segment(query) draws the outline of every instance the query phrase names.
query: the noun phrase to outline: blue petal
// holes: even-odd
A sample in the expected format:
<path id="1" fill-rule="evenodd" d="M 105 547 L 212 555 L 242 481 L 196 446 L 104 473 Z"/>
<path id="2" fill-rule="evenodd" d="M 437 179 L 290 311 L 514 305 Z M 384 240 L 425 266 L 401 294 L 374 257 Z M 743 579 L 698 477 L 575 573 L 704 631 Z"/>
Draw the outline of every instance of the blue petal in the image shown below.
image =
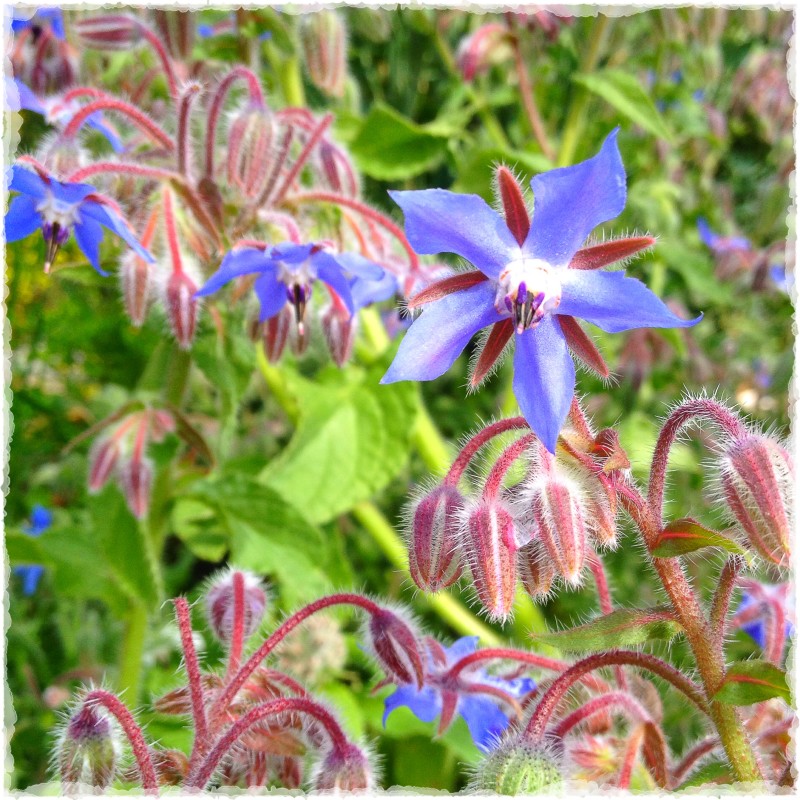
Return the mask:
<path id="1" fill-rule="evenodd" d="M 592 158 L 573 166 L 557 169 L 535 176 L 531 181 L 534 197 L 534 206 L 531 226 L 524 248 L 527 254 L 541 259 L 554 266 L 566 266 L 589 235 L 597 226 L 619 215 L 624 208 L 626 199 L 626 178 L 617 143 L 617 128 L 606 139 L 598 154 Z"/>
<path id="2" fill-rule="evenodd" d="M 63 202 L 70 204 L 75 204 L 79 203 L 89 195 L 97 191 L 94 187 L 88 184 L 76 183 L 65 183 L 55 180 L 51 180 L 49 187 L 53 197 Z"/>
<path id="3" fill-rule="evenodd" d="M 28 195 L 21 195 L 13 198 L 5 217 L 5 236 L 7 242 L 13 242 L 25 238 L 42 226 L 42 220 L 36 208 L 38 200 Z"/>
<path id="4" fill-rule="evenodd" d="M 331 287 L 342 300 L 351 314 L 354 312 L 353 300 L 350 291 L 350 286 L 342 268 L 335 258 L 320 250 L 312 256 L 311 261 L 317 273 L 317 277 Z"/>
<path id="5" fill-rule="evenodd" d="M 51 526 L 53 519 L 53 514 L 49 509 L 41 505 L 37 504 L 32 509 L 30 520 L 30 525 L 26 532 L 30 535 L 39 535 Z"/>
<path id="6" fill-rule="evenodd" d="M 495 287 L 489 280 L 468 289 L 451 294 L 429 305 L 415 321 L 405 335 L 395 358 L 381 382 L 388 383 L 403 380 L 432 380 L 446 372 L 464 349 L 472 336 L 479 330 L 502 319 L 494 307 Z"/>
<path id="7" fill-rule="evenodd" d="M 99 132 L 109 141 L 113 150 L 117 153 L 125 152 L 125 147 L 117 133 L 106 123 L 101 113 L 97 112 L 89 117 L 86 124 Z"/>
<path id="8" fill-rule="evenodd" d="M 81 250 L 98 273 L 105 277 L 110 274 L 100 267 L 99 252 L 99 247 L 103 237 L 103 230 L 101 225 L 95 220 L 90 217 L 83 217 L 82 222 L 74 224 L 74 233 L 77 244 Z"/>
<path id="9" fill-rule="evenodd" d="M 764 621 L 761 620 L 746 624 L 741 627 L 742 630 L 755 641 L 758 646 L 763 649 L 766 643 L 766 627 Z"/>
<path id="10" fill-rule="evenodd" d="M 565 339 L 555 319 L 546 316 L 536 328 L 515 336 L 514 373 L 513 385 L 515 396 L 527 422 L 548 450 L 554 454 L 558 436 L 569 410 L 574 393 L 575 369 Z"/>
<path id="11" fill-rule="evenodd" d="M 419 254 L 453 253 L 464 258 L 491 278 L 496 279 L 507 263 L 520 257 L 519 245 L 502 217 L 477 195 L 462 195 L 439 189 L 416 191 L 389 191 L 390 196 L 403 210 L 405 217 L 405 231 L 409 242 Z"/>
<path id="12" fill-rule="evenodd" d="M 449 647 L 444 648 L 447 658 L 448 665 L 451 666 L 470 654 L 474 653 L 477 649 L 479 641 L 479 637 L 475 636 L 466 636 L 458 639 Z"/>
<path id="13" fill-rule="evenodd" d="M 40 8 L 37 12 L 39 17 L 43 19 L 49 19 L 52 31 L 55 37 L 60 40 L 65 40 L 65 33 L 63 21 L 63 15 L 60 8 Z"/>
<path id="14" fill-rule="evenodd" d="M 196 296 L 205 296 L 216 292 L 224 285 L 238 277 L 249 274 L 262 272 L 277 275 L 277 269 L 264 252 L 258 248 L 245 247 L 232 250 L 226 254 L 219 268 L 200 289 L 196 292 Z"/>
<path id="15" fill-rule="evenodd" d="M 254 290 L 260 302 L 260 310 L 259 321 L 263 322 L 273 317 L 280 312 L 287 302 L 286 285 L 277 279 L 275 272 L 266 272 L 255 279 Z"/>
<path id="16" fill-rule="evenodd" d="M 88 217 L 104 225 L 119 237 L 144 260 L 154 264 L 155 259 L 140 243 L 129 226 L 112 208 L 91 200 L 83 203 L 80 210 L 83 218 Z"/>
<path id="17" fill-rule="evenodd" d="M 396 687 L 396 691 L 385 699 L 385 706 L 383 718 L 384 728 L 389 715 L 396 709 L 403 706 L 408 707 L 415 716 L 422 721 L 428 723 L 436 719 L 441 710 L 441 701 L 436 691 L 431 686 L 425 686 L 420 690 L 409 684 Z"/>
<path id="18" fill-rule="evenodd" d="M 314 244 L 297 244 L 290 242 L 285 242 L 272 247 L 270 251 L 271 258 L 282 261 L 287 264 L 298 264 L 308 259 L 315 246 Z"/>
<path id="19" fill-rule="evenodd" d="M 22 581 L 22 588 L 23 592 L 26 596 L 30 596 L 34 594 L 44 571 L 44 567 L 40 565 L 31 565 L 27 566 L 14 567 L 15 574 L 19 575 Z"/>
<path id="20" fill-rule="evenodd" d="M 48 186 L 38 174 L 19 165 L 12 165 L 12 177 L 8 187 L 10 191 L 16 191 L 34 198 L 40 199 L 44 198 L 47 192 Z"/>
<path id="21" fill-rule="evenodd" d="M 480 682 L 500 689 L 518 699 L 523 697 L 532 691 L 536 689 L 536 683 L 533 679 L 525 677 L 510 679 L 506 679 L 496 675 L 485 673 L 481 673 Z"/>
<path id="22" fill-rule="evenodd" d="M 604 271 L 566 270 L 560 274 L 562 282 L 562 299 L 556 313 L 578 317 L 598 326 L 603 330 L 612 333 L 638 328 L 690 327 L 702 320 L 702 314 L 693 320 L 684 320 L 672 313 L 664 303 L 638 279 L 626 277 L 624 270 L 608 272 Z"/>
<path id="23" fill-rule="evenodd" d="M 40 100 L 36 96 L 30 88 L 20 81 L 6 78 L 6 88 L 7 106 L 9 110 L 15 111 L 21 109 L 29 110 L 44 116 L 46 111 Z M 11 99 L 15 90 L 19 101 L 16 103 Z"/>
<path id="24" fill-rule="evenodd" d="M 377 264 L 358 254 L 352 253 L 343 253 L 334 256 L 335 260 L 341 265 L 343 269 L 351 275 L 356 277 L 374 281 L 381 280 L 387 272 L 382 267 Z"/>
<path id="25" fill-rule="evenodd" d="M 697 219 L 697 227 L 702 242 L 712 249 L 716 246 L 719 236 L 711 230 L 706 220 L 702 217 Z"/>
<path id="26" fill-rule="evenodd" d="M 359 309 L 374 303 L 387 300 L 396 294 L 398 287 L 397 279 L 391 272 L 386 271 L 380 280 L 369 280 L 361 278 L 356 278 L 351 281 L 350 286 L 351 295 L 353 299 L 354 308 Z"/>
<path id="27" fill-rule="evenodd" d="M 467 724 L 471 736 L 478 748 L 485 752 L 493 748 L 508 725 L 508 718 L 494 702 L 478 695 L 462 695 L 459 700 L 458 711 Z"/>

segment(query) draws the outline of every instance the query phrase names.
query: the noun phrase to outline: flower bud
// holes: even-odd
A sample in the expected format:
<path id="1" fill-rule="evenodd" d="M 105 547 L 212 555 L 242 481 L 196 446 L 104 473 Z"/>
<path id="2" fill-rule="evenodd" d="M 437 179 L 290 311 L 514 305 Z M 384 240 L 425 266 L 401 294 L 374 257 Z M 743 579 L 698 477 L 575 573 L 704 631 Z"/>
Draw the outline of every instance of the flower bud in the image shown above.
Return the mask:
<path id="1" fill-rule="evenodd" d="M 484 72 L 493 64 L 502 63 L 513 55 L 509 42 L 508 31 L 502 23 L 491 23 L 482 26 L 469 36 L 463 39 L 459 45 L 456 56 L 458 66 L 465 80 L 472 81 L 479 73 Z"/>
<path id="2" fill-rule="evenodd" d="M 554 757 L 539 745 L 527 741 L 520 737 L 512 737 L 505 740 L 492 750 L 478 766 L 470 787 L 471 791 L 476 794 L 523 795 L 533 794 L 561 782 L 561 767 Z"/>
<path id="3" fill-rule="evenodd" d="M 356 174 L 349 160 L 343 151 L 327 140 L 323 140 L 319 145 L 318 151 L 321 167 L 321 174 L 329 188 L 335 192 L 353 196 L 357 193 L 358 185 Z"/>
<path id="4" fill-rule="evenodd" d="M 279 757 L 276 772 L 276 776 L 281 786 L 286 789 L 293 790 L 299 789 L 303 782 L 303 762 L 301 758 L 292 756 Z"/>
<path id="5" fill-rule="evenodd" d="M 110 14 L 77 20 L 73 27 L 81 41 L 93 49 L 104 50 L 123 50 L 131 48 L 141 38 L 141 27 L 137 20 L 125 15 Z"/>
<path id="6" fill-rule="evenodd" d="M 135 327 L 142 327 L 154 293 L 154 283 L 155 274 L 154 265 L 147 262 L 130 249 L 122 259 L 120 266 L 120 277 L 125 308 L 127 313 Z"/>
<path id="7" fill-rule="evenodd" d="M 120 469 L 120 484 L 129 509 L 137 519 L 142 519 L 148 515 L 154 470 L 150 460 L 142 457 L 132 457 L 124 462 Z"/>
<path id="8" fill-rule="evenodd" d="M 610 549 L 615 549 L 618 543 L 618 536 L 616 515 L 617 511 L 617 497 L 615 491 L 604 480 L 599 479 L 589 491 L 585 495 L 585 504 L 586 516 L 594 539 L 600 546 Z"/>
<path id="9" fill-rule="evenodd" d="M 498 500 L 483 499 L 464 510 L 467 522 L 462 547 L 469 564 L 478 598 L 490 619 L 495 620 L 504 620 L 512 613 L 517 579 L 516 552 L 517 548 L 515 522 L 511 514 Z"/>
<path id="10" fill-rule="evenodd" d="M 335 97 L 342 97 L 344 93 L 346 75 L 347 35 L 343 19 L 335 10 L 320 10 L 306 16 L 301 27 L 301 41 L 309 76 L 314 84 L 328 95 Z"/>
<path id="11" fill-rule="evenodd" d="M 271 174 L 270 163 L 273 153 L 273 141 L 275 134 L 275 121 L 270 111 L 262 106 L 250 105 L 234 119 L 229 129 L 227 155 L 227 179 L 231 187 L 238 189 L 248 198 L 256 198 L 263 192 Z"/>
<path id="12" fill-rule="evenodd" d="M 541 541 L 535 539 L 521 548 L 519 552 L 519 565 L 522 582 L 526 590 L 532 599 L 541 601 L 549 596 L 556 573 L 556 567 L 554 562 L 547 553 Z"/>
<path id="13" fill-rule="evenodd" d="M 318 766 L 313 783 L 314 791 L 326 793 L 355 792 L 362 792 L 370 790 L 373 786 L 373 770 L 366 752 L 354 744 L 349 743 L 342 748 L 333 747 Z"/>
<path id="14" fill-rule="evenodd" d="M 354 316 L 345 308 L 331 305 L 323 312 L 321 322 L 327 344 L 332 357 L 337 366 L 341 367 L 349 360 L 352 350 L 355 337 L 356 321 Z"/>
<path id="15" fill-rule="evenodd" d="M 414 631 L 398 614 L 387 608 L 383 608 L 371 615 L 368 626 L 368 634 L 371 647 L 375 657 L 389 677 L 395 682 L 403 684 L 415 684 L 421 688 L 424 681 L 424 671 L 421 645 Z"/>
<path id="16" fill-rule="evenodd" d="M 184 270 L 173 270 L 168 281 L 166 291 L 166 305 L 167 315 L 174 335 L 182 349 L 188 349 L 191 345 L 195 332 L 198 302 L 194 296 L 198 288 L 196 283 Z"/>
<path id="17" fill-rule="evenodd" d="M 152 13 L 156 27 L 161 39 L 165 42 L 172 57 L 178 60 L 188 62 L 191 58 L 195 29 L 195 15 L 188 11 L 181 11 L 176 9 L 164 10 L 153 9 Z"/>
<path id="18" fill-rule="evenodd" d="M 57 757 L 62 783 L 67 787 L 77 784 L 86 784 L 103 789 L 107 788 L 114 778 L 117 769 L 120 747 L 116 730 L 108 716 L 99 708 L 84 704 L 69 720 L 60 737 L 57 753 Z"/>
<path id="19" fill-rule="evenodd" d="M 231 570 L 225 572 L 211 583 L 205 598 L 206 610 L 210 627 L 217 638 L 223 642 L 228 642 L 232 635 L 235 619 L 235 584 L 240 578 L 244 585 L 243 625 L 245 639 L 252 635 L 258 628 L 265 613 L 268 599 L 259 579 L 251 573 L 239 570 Z"/>
<path id="20" fill-rule="evenodd" d="M 789 453 L 776 442 L 762 435 L 752 434 L 737 439 L 728 446 L 721 462 L 723 495 L 728 507 L 745 532 L 752 547 L 765 558 L 776 564 L 784 564 L 789 558 L 791 529 L 790 510 L 792 506 L 793 464 Z"/>
<path id="21" fill-rule="evenodd" d="M 267 320 L 264 324 L 263 342 L 264 352 L 268 360 L 272 363 L 279 361 L 283 352 L 293 325 L 293 314 L 291 308 L 286 304 L 278 314 Z"/>
<path id="22" fill-rule="evenodd" d="M 88 487 L 91 494 L 100 491 L 110 478 L 116 467 L 121 453 L 119 442 L 115 436 L 98 439 L 93 445 L 89 455 L 90 466 Z"/>
<path id="23" fill-rule="evenodd" d="M 461 576 L 462 566 L 458 545 L 459 515 L 465 501 L 455 486 L 439 485 L 421 498 L 411 509 L 412 516 L 409 545 L 409 568 L 412 578 L 418 587 L 424 591 L 433 593 L 453 584 Z"/>

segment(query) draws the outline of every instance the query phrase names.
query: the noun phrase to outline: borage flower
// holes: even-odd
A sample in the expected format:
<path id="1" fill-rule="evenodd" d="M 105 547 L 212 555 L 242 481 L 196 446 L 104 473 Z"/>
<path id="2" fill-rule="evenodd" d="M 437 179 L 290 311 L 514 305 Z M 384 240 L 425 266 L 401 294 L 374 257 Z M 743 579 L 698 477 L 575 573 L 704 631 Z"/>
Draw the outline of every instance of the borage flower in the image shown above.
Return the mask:
<path id="1" fill-rule="evenodd" d="M 793 587 L 788 582 L 774 585 L 766 584 L 750 579 L 741 579 L 740 583 L 744 591 L 739 605 L 730 623 L 732 628 L 738 628 L 751 637 L 769 660 L 779 664 L 782 659 L 787 639 L 793 635 L 794 607 Z"/>
<path id="2" fill-rule="evenodd" d="M 509 718 L 499 706 L 503 702 L 512 707 L 518 706 L 517 701 L 536 689 L 536 682 L 529 678 L 503 678 L 478 669 L 472 669 L 451 683 L 447 675 L 455 664 L 477 650 L 478 637 L 462 637 L 448 648 L 431 638 L 426 639 L 427 660 L 424 686 L 420 689 L 413 684 L 398 685 L 394 693 L 386 697 L 383 719 L 384 727 L 390 714 L 399 707 L 406 706 L 421 721 L 429 723 L 441 714 L 439 733 L 444 733 L 457 714 L 464 718 L 474 742 L 483 752 L 491 749 L 509 725 Z"/>
<path id="3" fill-rule="evenodd" d="M 103 237 L 104 226 L 121 238 L 134 251 L 149 262 L 155 260 L 137 240 L 130 226 L 121 215 L 113 201 L 98 194 L 95 188 L 89 184 L 61 182 L 41 169 L 31 171 L 14 164 L 9 189 L 20 193 L 11 203 L 5 218 L 5 233 L 8 243 L 27 237 L 40 227 L 47 246 L 44 272 L 48 272 L 60 248 L 74 231 L 76 242 L 97 272 L 104 276 L 109 275 L 100 267 L 99 247 Z"/>
<path id="4" fill-rule="evenodd" d="M 451 252 L 465 259 L 480 270 L 459 273 L 424 290 L 408 303 L 413 307 L 430 303 L 408 332 L 382 382 L 434 379 L 445 373 L 478 330 L 493 327 L 474 366 L 470 383 L 475 388 L 491 369 L 514 333 L 514 392 L 527 422 L 552 453 L 574 393 L 575 370 L 569 349 L 605 377 L 609 371 L 593 344 L 574 319 L 579 317 L 610 333 L 644 327 L 689 327 L 700 320 L 680 320 L 641 281 L 626 277 L 624 271 L 605 272 L 599 268 L 630 256 L 655 243 L 651 237 L 624 239 L 579 249 L 594 228 L 622 212 L 626 198 L 625 173 L 613 131 L 596 156 L 577 165 L 544 173 L 531 179 L 535 206 L 531 221 L 519 186 L 507 168 L 498 168 L 497 179 L 506 219 L 476 195 L 462 195 L 438 189 L 389 193 L 404 211 L 407 240 L 421 254 Z"/>
<path id="5" fill-rule="evenodd" d="M 53 517 L 52 512 L 44 506 L 35 505 L 32 511 L 29 524 L 22 529 L 24 533 L 32 537 L 38 537 L 52 525 Z M 39 564 L 22 565 L 14 568 L 13 572 L 21 578 L 23 592 L 27 597 L 34 594 L 45 568 Z"/>

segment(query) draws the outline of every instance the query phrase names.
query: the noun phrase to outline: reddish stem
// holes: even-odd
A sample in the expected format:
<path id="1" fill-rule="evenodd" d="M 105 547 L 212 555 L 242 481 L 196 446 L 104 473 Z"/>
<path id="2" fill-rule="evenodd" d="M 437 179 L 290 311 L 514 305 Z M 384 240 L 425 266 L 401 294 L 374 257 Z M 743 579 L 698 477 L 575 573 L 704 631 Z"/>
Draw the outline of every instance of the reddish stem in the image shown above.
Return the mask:
<path id="1" fill-rule="evenodd" d="M 727 559 L 721 571 L 712 603 L 710 615 L 710 625 L 712 633 L 715 651 L 720 659 L 724 659 L 724 639 L 726 628 L 726 623 L 730 602 L 739 573 L 744 566 L 744 559 L 739 556 L 732 556 Z"/>
<path id="2" fill-rule="evenodd" d="M 177 166 L 178 172 L 185 176 L 188 175 L 190 144 L 190 134 L 191 108 L 194 101 L 199 96 L 200 86 L 196 83 L 191 83 L 184 91 L 180 97 L 178 111 L 177 150 Z"/>
<path id="3" fill-rule="evenodd" d="M 694 745 L 673 770 L 673 782 L 677 785 L 699 759 L 722 745 L 717 737 L 710 737 Z"/>
<path id="4" fill-rule="evenodd" d="M 185 598 L 177 598 L 173 601 L 182 644 L 184 665 L 187 675 L 193 716 L 195 737 L 192 750 L 192 763 L 207 747 L 208 732 L 205 708 L 205 699 L 202 678 L 197 655 L 194 644 L 189 605 Z"/>
<path id="5" fill-rule="evenodd" d="M 294 138 L 294 128 L 287 128 L 279 145 L 267 180 L 261 193 L 254 203 L 254 207 L 258 208 L 268 203 L 271 198 L 281 170 L 288 159 L 288 155 Z"/>
<path id="6" fill-rule="evenodd" d="M 614 611 L 613 603 L 605 570 L 602 561 L 596 553 L 592 552 L 589 558 L 589 566 L 596 584 L 600 609 L 602 614 L 610 614 Z M 615 673 L 616 681 L 620 689 L 628 689 L 625 673 L 622 667 L 615 667 Z"/>
<path id="7" fill-rule="evenodd" d="M 119 174 L 164 181 L 181 179 L 180 175 L 170 170 L 138 164 L 123 162 L 97 162 L 81 168 L 72 173 L 69 177 L 69 181 L 79 182 L 98 174 Z"/>
<path id="8" fill-rule="evenodd" d="M 244 642 L 245 618 L 245 588 L 244 575 L 239 571 L 233 573 L 233 624 L 227 673 L 228 677 L 232 676 L 239 669 Z"/>
<path id="9" fill-rule="evenodd" d="M 178 84 L 170 57 L 164 45 L 161 41 L 151 29 L 136 19 L 135 21 L 144 37 L 154 50 L 161 62 L 164 73 L 168 83 L 170 95 L 174 99 L 178 94 Z"/>
<path id="10" fill-rule="evenodd" d="M 704 714 L 709 715 L 709 708 L 702 689 L 679 671 L 667 663 L 649 654 L 635 651 L 612 650 L 607 652 L 592 655 L 574 664 L 556 678 L 544 694 L 525 728 L 524 735 L 535 741 L 541 741 L 551 718 L 567 693 L 580 678 L 590 672 L 603 667 L 618 665 L 629 665 L 650 671 L 667 681 L 689 698 Z"/>
<path id="11" fill-rule="evenodd" d="M 291 712 L 306 714 L 314 718 L 327 732 L 335 749 L 343 752 L 348 746 L 347 739 L 341 727 L 332 715 L 321 705 L 305 697 L 291 697 L 271 701 L 260 705 L 252 709 L 227 730 L 207 756 L 195 775 L 191 774 L 187 777 L 186 788 L 203 789 L 208 783 L 223 757 L 228 753 L 242 735 L 251 727 L 268 718 Z"/>
<path id="12" fill-rule="evenodd" d="M 302 239 L 301 232 L 294 219 L 291 215 L 276 211 L 270 211 L 260 214 L 260 218 L 265 222 L 275 224 L 284 228 L 289 239 L 295 243 L 301 243 Z"/>
<path id="13" fill-rule="evenodd" d="M 283 199 L 309 158 L 314 148 L 330 125 L 333 120 L 333 115 L 329 113 L 324 115 L 307 141 L 289 172 L 278 189 L 275 196 L 275 203 L 280 203 Z"/>
<path id="14" fill-rule="evenodd" d="M 172 262 L 173 273 L 183 273 L 182 261 L 176 226 L 173 211 L 171 192 L 165 188 L 162 194 L 163 199 L 164 221 L 165 231 Z"/>
<path id="15" fill-rule="evenodd" d="M 589 422 L 581 406 L 577 396 L 573 396 L 569 412 L 569 417 L 579 434 L 586 439 L 594 440 L 594 436 Z"/>
<path id="16" fill-rule="evenodd" d="M 158 783 L 157 776 L 148 745 L 140 728 L 124 703 L 112 693 L 101 689 L 97 689 L 88 693 L 84 700 L 84 705 L 93 704 L 100 705 L 107 709 L 118 721 L 130 743 L 141 779 L 143 789 L 149 794 L 158 794 Z"/>
<path id="17" fill-rule="evenodd" d="M 219 714 L 229 706 L 245 682 L 261 663 L 292 630 L 318 611 L 337 605 L 354 605 L 373 615 L 381 611 L 380 606 L 363 596 L 352 593 L 339 593 L 322 598 L 302 608 L 284 621 L 282 625 L 273 632 L 239 670 L 213 704 L 209 717 L 213 724 Z"/>
<path id="18" fill-rule="evenodd" d="M 551 731 L 553 735 L 562 738 L 574 728 L 594 715 L 606 709 L 615 707 L 626 713 L 633 722 L 648 722 L 652 721 L 648 712 L 634 697 L 626 692 L 621 691 L 604 694 L 594 698 L 573 711 L 558 723 Z"/>
<path id="19" fill-rule="evenodd" d="M 96 99 L 105 98 L 113 98 L 102 90 L 92 87 L 80 86 L 82 87 L 76 87 L 68 91 L 63 95 L 62 99 L 65 104 L 79 97 L 91 97 Z"/>
<path id="20" fill-rule="evenodd" d="M 516 461 L 521 457 L 538 441 L 535 434 L 531 433 L 518 439 L 508 446 L 493 465 L 486 480 L 482 494 L 484 499 L 495 499 L 501 490 L 506 475 Z"/>
<path id="21" fill-rule="evenodd" d="M 98 111 L 111 110 L 117 111 L 125 115 L 139 128 L 156 142 L 169 151 L 174 150 L 175 146 L 174 142 L 166 132 L 138 108 L 117 98 L 105 97 L 88 104 L 77 111 L 65 128 L 62 135 L 66 138 L 72 138 L 90 116 Z"/>
<path id="22" fill-rule="evenodd" d="M 643 742 L 645 731 L 643 726 L 637 726 L 629 735 L 617 783 L 618 788 L 625 789 L 629 788 L 633 770 Z"/>

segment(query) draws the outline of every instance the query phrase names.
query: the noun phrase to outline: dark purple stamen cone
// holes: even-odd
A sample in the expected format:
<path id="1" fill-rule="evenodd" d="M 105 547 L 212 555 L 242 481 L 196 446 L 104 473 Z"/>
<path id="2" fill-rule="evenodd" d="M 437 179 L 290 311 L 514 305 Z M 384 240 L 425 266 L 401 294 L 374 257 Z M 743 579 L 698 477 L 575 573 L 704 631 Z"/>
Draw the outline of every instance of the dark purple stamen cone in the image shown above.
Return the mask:
<path id="1" fill-rule="evenodd" d="M 790 552 L 792 490 L 794 470 L 791 457 L 787 451 L 773 440 L 761 435 L 748 435 L 733 442 L 727 449 L 722 462 L 722 484 L 725 500 L 734 517 L 743 528 L 752 547 L 765 558 L 777 565 L 787 562 Z"/>
<path id="2" fill-rule="evenodd" d="M 349 360 L 352 350 L 355 337 L 355 319 L 347 309 L 332 305 L 323 313 L 321 321 L 323 330 L 328 347 L 334 362 L 341 367 Z"/>
<path id="3" fill-rule="evenodd" d="M 117 769 L 119 747 L 111 721 L 97 708 L 84 705 L 69 720 L 59 742 L 57 756 L 62 783 L 66 789 L 74 788 L 76 784 L 87 784 L 102 789 L 107 788 L 113 780 Z"/>
<path id="4" fill-rule="evenodd" d="M 373 787 L 373 771 L 366 753 L 356 745 L 349 743 L 343 748 L 332 748 L 318 766 L 313 783 L 313 791 L 325 793 L 356 792 L 365 792 Z"/>
<path id="5" fill-rule="evenodd" d="M 515 524 L 511 513 L 496 500 L 483 499 L 468 511 L 466 531 L 462 545 L 469 564 L 478 598 L 490 619 L 495 620 L 504 620 L 512 614 L 517 578 L 517 551 Z"/>
<path id="6" fill-rule="evenodd" d="M 211 583 L 205 598 L 206 611 L 211 629 L 218 639 L 225 643 L 230 641 L 233 631 L 235 619 L 235 588 L 234 573 L 239 572 L 243 577 L 244 587 L 243 628 L 244 640 L 253 634 L 260 625 L 267 606 L 267 595 L 257 577 L 247 572 L 233 570 L 224 573 Z"/>
<path id="7" fill-rule="evenodd" d="M 370 640 L 375 656 L 388 676 L 394 681 L 403 684 L 415 684 L 421 689 L 424 681 L 424 670 L 421 647 L 417 637 L 408 624 L 392 611 L 384 608 L 372 615 L 369 622 L 368 629 Z"/>
<path id="8" fill-rule="evenodd" d="M 409 552 L 409 569 L 413 580 L 420 589 L 427 592 L 436 592 L 451 585 L 460 577 L 462 570 L 461 558 L 458 546 L 459 522 L 459 513 L 464 503 L 463 497 L 454 486 L 440 485 L 425 495 L 412 509 L 413 516 L 410 529 Z"/>
<path id="9" fill-rule="evenodd" d="M 519 565 L 522 582 L 529 595 L 535 600 L 543 600 L 548 597 L 557 573 L 555 564 L 548 554 L 540 541 L 534 540 L 521 548 L 519 552 Z"/>

